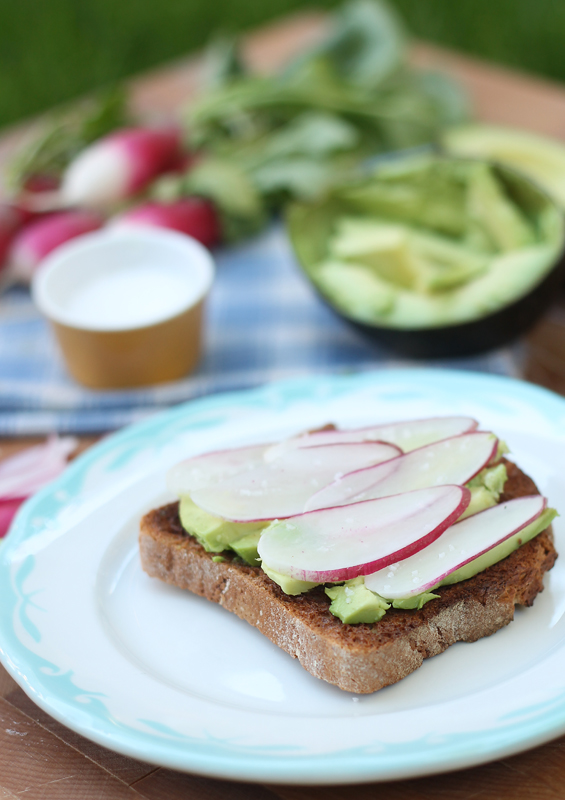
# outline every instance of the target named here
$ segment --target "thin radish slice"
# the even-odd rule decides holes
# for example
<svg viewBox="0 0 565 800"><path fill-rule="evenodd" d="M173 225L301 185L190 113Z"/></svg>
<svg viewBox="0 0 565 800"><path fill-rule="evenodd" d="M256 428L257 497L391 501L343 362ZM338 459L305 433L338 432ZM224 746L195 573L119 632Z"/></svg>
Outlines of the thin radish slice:
<svg viewBox="0 0 565 800"><path fill-rule="evenodd" d="M26 498L22 497L23 498L0 499L0 538L4 537L7 533L18 509L22 505Z"/></svg>
<svg viewBox="0 0 565 800"><path fill-rule="evenodd" d="M45 443L30 447L0 462L0 501L26 498L55 478L62 472L66 465L68 457L77 446L76 438L71 437L52 437Z"/></svg>
<svg viewBox="0 0 565 800"><path fill-rule="evenodd" d="M261 444L238 448L210 452L187 459L177 464L169 470L167 477L167 487L178 496L188 495L191 491L216 485L242 472L251 471L263 462L263 455L269 444Z"/></svg>
<svg viewBox="0 0 565 800"><path fill-rule="evenodd" d="M308 511L342 505L444 484L465 484L487 465L496 452L498 441L491 432L471 432L428 445L376 466L352 472L320 490L305 503L304 510Z"/></svg>
<svg viewBox="0 0 565 800"><path fill-rule="evenodd" d="M197 488L189 492L194 503L212 515L235 521L245 522L288 517L302 512L304 504L312 494L344 473L393 458L398 455L398 449L392 445L377 443L354 443L330 445L292 450L269 463L263 461L207 487Z"/></svg>
<svg viewBox="0 0 565 800"><path fill-rule="evenodd" d="M263 562L271 569L296 579L323 583L344 580L369 574L413 555L432 542L463 513L470 500L470 490L460 486L440 486L346 506L311 512L274 523L266 529L260 540L258 550Z"/></svg>
<svg viewBox="0 0 565 800"><path fill-rule="evenodd" d="M431 544L415 555L365 577L365 587L388 599L405 598L420 594L436 586L450 574L520 531L540 516L546 505L545 498L535 495L515 499L490 508L453 525Z"/></svg>
<svg viewBox="0 0 565 800"><path fill-rule="evenodd" d="M434 442L475 430L478 426L477 421L469 417L441 417L428 419L405 421L355 429L326 430L308 433L287 439L270 447L265 454L265 460L270 461L291 449L343 442L381 441L397 445L404 453Z"/></svg>

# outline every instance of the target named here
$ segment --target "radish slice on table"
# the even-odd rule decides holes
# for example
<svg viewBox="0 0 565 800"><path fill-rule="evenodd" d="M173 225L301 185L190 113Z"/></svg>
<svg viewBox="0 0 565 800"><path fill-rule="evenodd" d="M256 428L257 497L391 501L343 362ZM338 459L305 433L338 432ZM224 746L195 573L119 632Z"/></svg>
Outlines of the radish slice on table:
<svg viewBox="0 0 565 800"><path fill-rule="evenodd" d="M54 479L62 472L66 465L68 457L75 448L77 443L75 439L71 437L60 438L52 437L46 443L30 447L0 462L0 537L4 536L7 532L18 508L26 499L46 484Z"/></svg>
<svg viewBox="0 0 565 800"><path fill-rule="evenodd" d="M304 510L309 511L392 495L443 484L465 484L487 465L497 451L498 439L490 432L472 432L437 442L415 450L379 465L352 472L320 490L306 502Z"/></svg>
<svg viewBox="0 0 565 800"><path fill-rule="evenodd" d="M242 472L253 470L263 462L263 454L270 445L264 444L218 451L198 455L178 463L169 470L167 477L167 487L178 496L188 495L191 491L216 485L221 482Z"/></svg>
<svg viewBox="0 0 565 800"><path fill-rule="evenodd" d="M27 448L0 462L0 500L27 497L60 474L66 465L68 457L77 446L77 441L72 437L51 437L46 443L37 445Z"/></svg>
<svg viewBox="0 0 565 800"><path fill-rule="evenodd" d="M469 417L441 417L436 418L398 422L375 426L353 429L327 430L308 433L287 439L269 448L265 455L266 460L271 460L291 449L343 442L370 441L381 441L394 444L400 447L404 453L437 441L475 430L478 425L477 421Z"/></svg>
<svg viewBox="0 0 565 800"><path fill-rule="evenodd" d="M546 505L546 499L538 495L518 498L492 507L453 525L431 544L415 555L365 577L365 587L388 599L404 598L420 594L436 586L450 574L520 531L540 516Z"/></svg>
<svg viewBox="0 0 565 800"><path fill-rule="evenodd" d="M235 521L254 521L287 517L301 513L305 503L314 492L333 481L341 474L398 456L398 449L392 445L377 443L353 443L330 445L292 450L269 463L264 461L210 486L192 490L188 492L196 505L213 515Z"/></svg>
<svg viewBox="0 0 565 800"><path fill-rule="evenodd" d="M440 536L464 511L470 501L470 491L464 487L444 485L384 498L307 513L274 523L263 532L258 548L259 555L269 568L296 579L321 583L346 580L374 572L420 551Z"/></svg>

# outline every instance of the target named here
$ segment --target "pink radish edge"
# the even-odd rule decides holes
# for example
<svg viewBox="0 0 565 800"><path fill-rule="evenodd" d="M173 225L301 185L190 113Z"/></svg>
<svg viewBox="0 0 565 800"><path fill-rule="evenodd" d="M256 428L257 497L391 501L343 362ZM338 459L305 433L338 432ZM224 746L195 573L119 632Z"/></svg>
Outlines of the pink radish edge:
<svg viewBox="0 0 565 800"><path fill-rule="evenodd" d="M433 581L422 585L420 588L420 593L433 587L457 570L463 567L470 562L475 560L505 541L518 533L539 518L547 506L547 499L542 497L542 505L539 511L522 524L504 536L495 543L491 547L487 547L471 556L467 559L459 564L453 569L446 572ZM491 510L491 508L484 509L471 517L466 519L477 519L483 514ZM518 500L539 497L539 495L526 495L516 499Z"/></svg>
<svg viewBox="0 0 565 800"><path fill-rule="evenodd" d="M424 449L448 440L449 439L458 439L464 436L480 435L491 432L475 431L471 431L452 437L425 445L423 447L412 450L407 453L401 452L396 456L389 460L381 463L394 465L397 460L406 456L415 454ZM467 480L466 482L470 481L480 473L491 461L498 447L499 440L495 437L493 447L487 459L480 468L475 471ZM341 481L346 477L368 471L380 467L380 463L352 471L343 475L339 480ZM387 441L382 444L390 444ZM389 477L387 474L383 480ZM321 510L319 509L311 509L314 510Z"/></svg>
<svg viewBox="0 0 565 800"><path fill-rule="evenodd" d="M370 574L407 558L419 552L440 537L443 532L458 520L470 503L471 493L468 488L461 486L461 500L458 506L431 532L415 542L393 553L371 562L333 570L320 571L292 569L288 574L295 579L320 583L339 582ZM317 513L321 510L313 510L302 516ZM372 500L365 500L358 504L373 502ZM332 509L323 509L324 512ZM334 508L343 508L339 506Z"/></svg>

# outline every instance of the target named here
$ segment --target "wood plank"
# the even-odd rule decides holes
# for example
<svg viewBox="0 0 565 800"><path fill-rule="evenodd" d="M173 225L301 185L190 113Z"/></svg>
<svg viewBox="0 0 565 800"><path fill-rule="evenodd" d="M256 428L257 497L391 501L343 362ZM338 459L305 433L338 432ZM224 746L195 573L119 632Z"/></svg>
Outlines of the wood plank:
<svg viewBox="0 0 565 800"><path fill-rule="evenodd" d="M425 778L403 781L361 785L355 788L355 800L374 800L381 797L387 800L472 800L501 800L506 797L515 800L560 800L564 797L565 773L565 737L535 750L480 767ZM293 787L269 786L283 800L343 800L344 787Z"/></svg>
<svg viewBox="0 0 565 800"><path fill-rule="evenodd" d="M460 82L468 91L473 103L474 116L482 121L515 126L560 139L565 139L565 93L563 85L485 62L425 43L418 43L413 47L412 60L416 66L435 69L444 72Z"/></svg>
<svg viewBox="0 0 565 800"><path fill-rule="evenodd" d="M186 774L171 770L160 769L151 775L135 784L135 788L141 796L150 800L205 800L223 800L229 797L230 800L276 800L281 796L268 789L256 784L229 782Z"/></svg>
<svg viewBox="0 0 565 800"><path fill-rule="evenodd" d="M0 698L0 792L5 792L4 796L25 796L26 800L100 800L139 800L140 795L134 790L70 746L60 741L57 737L46 731Z"/></svg>
<svg viewBox="0 0 565 800"><path fill-rule="evenodd" d="M10 677L8 673L0 663L0 698L4 698L12 692L18 688L17 683Z"/></svg>
<svg viewBox="0 0 565 800"><path fill-rule="evenodd" d="M15 689L5 697L6 702L20 713L25 715L29 721L35 723L45 731L55 736L62 742L70 746L87 758L124 783L130 785L150 774L155 770L154 766L122 755L99 745L71 730L55 720L42 710L16 685Z"/></svg>

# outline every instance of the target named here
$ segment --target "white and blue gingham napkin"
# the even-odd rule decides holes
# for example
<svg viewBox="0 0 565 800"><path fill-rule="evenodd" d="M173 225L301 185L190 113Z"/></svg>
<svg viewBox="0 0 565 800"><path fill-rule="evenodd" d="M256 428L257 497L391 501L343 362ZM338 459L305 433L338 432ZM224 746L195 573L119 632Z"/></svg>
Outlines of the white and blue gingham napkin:
<svg viewBox="0 0 565 800"><path fill-rule="evenodd" d="M51 331L34 307L27 290L13 288L0 297L0 436L21 435L55 432L94 433L112 430L139 419L156 409L210 393L253 386L284 377L340 370L354 370L408 364L375 345L347 325L322 303L298 270L282 227L274 225L264 235L240 246L216 252L217 276L208 302L204 355L198 370L180 382L129 391L93 391L80 386L67 375ZM517 349L507 348L482 357L436 361L433 365L517 375L519 362Z"/></svg>

